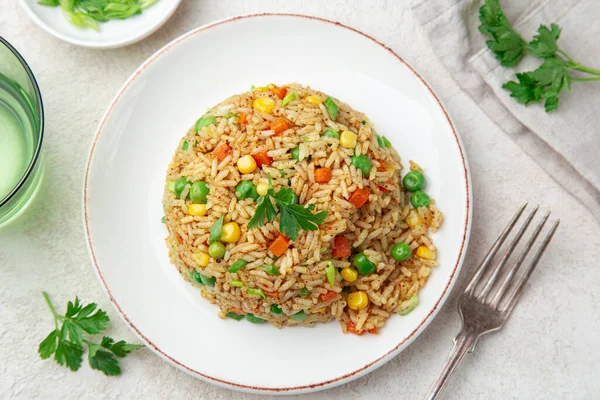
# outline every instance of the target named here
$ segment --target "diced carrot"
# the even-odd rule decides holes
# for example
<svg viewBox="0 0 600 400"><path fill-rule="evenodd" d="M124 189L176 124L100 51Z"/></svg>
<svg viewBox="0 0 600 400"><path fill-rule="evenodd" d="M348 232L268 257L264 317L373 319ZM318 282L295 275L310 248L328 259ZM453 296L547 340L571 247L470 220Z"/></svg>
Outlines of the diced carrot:
<svg viewBox="0 0 600 400"><path fill-rule="evenodd" d="M377 168L377 171L380 172L384 172L388 169L387 168L384 162L380 160L376 160L380 163L379 164Z"/></svg>
<svg viewBox="0 0 600 400"><path fill-rule="evenodd" d="M364 188L358 188L353 192L348 201L352 204L357 208L359 208L363 206L368 200L370 192L368 189Z"/></svg>
<svg viewBox="0 0 600 400"><path fill-rule="evenodd" d="M281 234L273 241L269 247L269 249L275 256L280 257L286 252L290 245L289 239L285 237L285 236Z"/></svg>
<svg viewBox="0 0 600 400"><path fill-rule="evenodd" d="M334 247L332 253L334 257L349 257L351 254L351 248L349 242L347 238L343 236L336 236L334 239Z"/></svg>
<svg viewBox="0 0 600 400"><path fill-rule="evenodd" d="M279 292L264 292L264 294L270 297L275 298L279 298Z"/></svg>
<svg viewBox="0 0 600 400"><path fill-rule="evenodd" d="M378 187L380 191L385 192L383 193L388 193L391 191L384 186L379 185Z"/></svg>
<svg viewBox="0 0 600 400"><path fill-rule="evenodd" d="M334 298L338 295L338 293L334 291L328 291L327 293L323 294L320 295L321 300L324 302L326 302L333 299Z"/></svg>
<svg viewBox="0 0 600 400"><path fill-rule="evenodd" d="M284 118L280 117L273 119L270 123L270 127L272 131L274 131L275 135L279 135L280 134L289 128L287 122Z"/></svg>
<svg viewBox="0 0 600 400"><path fill-rule="evenodd" d="M278 98L283 100L286 95L287 91L287 89L282 87L278 87L276 86L270 89L270 91L278 97Z"/></svg>
<svg viewBox="0 0 600 400"><path fill-rule="evenodd" d="M266 152L259 152L261 153L254 154L253 157L255 160L259 168L263 166L264 165L270 166L272 162L272 158L268 156Z"/></svg>
<svg viewBox="0 0 600 400"><path fill-rule="evenodd" d="M247 114L244 112L240 112L239 114L238 123L242 125L246 124L247 122Z"/></svg>
<svg viewBox="0 0 600 400"><path fill-rule="evenodd" d="M213 152L214 155L220 163L222 161L233 152L230 146L225 143L223 143L217 147Z"/></svg>
<svg viewBox="0 0 600 400"><path fill-rule="evenodd" d="M361 336L364 334L364 330L358 331L357 332L355 324L351 321L350 321L347 326L347 328L348 332Z"/></svg>
<svg viewBox="0 0 600 400"><path fill-rule="evenodd" d="M314 177L316 182L321 183L326 183L330 181L331 177L331 169L327 167L322 167L324 168L317 168L314 172Z"/></svg>
<svg viewBox="0 0 600 400"><path fill-rule="evenodd" d="M235 313L239 315L243 315L247 314L242 310L243 309L237 308L233 307L235 308L230 308L230 311Z"/></svg>
<svg viewBox="0 0 600 400"><path fill-rule="evenodd" d="M176 232L175 231L174 235L176 239L179 244L183 244L183 240L180 235Z"/></svg>
<svg viewBox="0 0 600 400"><path fill-rule="evenodd" d="M375 327L367 331L370 333L373 334L378 334L378 330L377 327Z"/></svg>

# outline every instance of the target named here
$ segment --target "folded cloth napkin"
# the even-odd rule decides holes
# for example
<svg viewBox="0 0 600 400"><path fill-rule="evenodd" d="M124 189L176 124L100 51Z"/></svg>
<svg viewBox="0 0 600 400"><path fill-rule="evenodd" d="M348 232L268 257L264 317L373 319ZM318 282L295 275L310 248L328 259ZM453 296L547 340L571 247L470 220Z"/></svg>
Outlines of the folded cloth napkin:
<svg viewBox="0 0 600 400"><path fill-rule="evenodd" d="M484 0L417 0L413 10L425 29L436 53L456 82L483 110L508 135L567 190L575 196L600 220L600 81L582 83L573 81L572 92L561 94L558 109L550 113L545 112L542 104L536 104L525 107L509 96L509 92L501 87L504 82L515 79L515 72L534 69L543 61L531 56L523 58L516 68L503 68L485 44L487 38L478 31L479 19L479 9ZM579 63L600 70L600 0L500 0L502 7L516 31L527 40L531 40L540 24L556 23L563 29L558 46Z"/></svg>

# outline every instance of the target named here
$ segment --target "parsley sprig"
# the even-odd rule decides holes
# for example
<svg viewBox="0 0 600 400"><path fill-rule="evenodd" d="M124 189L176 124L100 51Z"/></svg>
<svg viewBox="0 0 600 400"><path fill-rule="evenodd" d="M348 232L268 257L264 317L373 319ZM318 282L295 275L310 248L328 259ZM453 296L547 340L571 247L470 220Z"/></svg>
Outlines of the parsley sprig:
<svg viewBox="0 0 600 400"><path fill-rule="evenodd" d="M571 82L580 82L600 80L600 70L590 68L578 63L559 47L557 42L560 36L561 30L557 24L551 24L549 28L545 25L540 25L538 32L530 42L526 42L513 28L503 11L498 0L486 0L480 9L479 19L481 23L479 29L483 34L492 38L485 43L504 67L515 67L526 53L545 60L536 70L516 74L517 81L509 81L503 85L519 103L526 105L544 100L546 113L558 108L560 92L564 89L571 91ZM576 71L592 75L593 76L571 76L571 71Z"/></svg>
<svg viewBox="0 0 600 400"><path fill-rule="evenodd" d="M56 362L60 365L67 367L73 371L77 371L81 367L84 350L84 343L88 348L88 358L91 368L102 371L106 376L118 375L121 371L117 357L124 357L133 350L145 346L127 343L123 340L115 342L111 337L103 336L99 344L84 338L84 333L91 335L98 334L106 329L110 320L105 312L97 307L97 303L90 303L84 306L77 296L74 302L68 301L66 315L58 314L52 304L46 292L41 292L54 318L54 330L39 344L38 353L42 359L47 359L53 355Z"/></svg>
<svg viewBox="0 0 600 400"><path fill-rule="evenodd" d="M270 174L268 177L269 185L269 189L266 195L262 196L257 199L257 207L255 213L247 225L251 230L265 224L265 217L269 222L273 222L279 210L280 218L280 231L288 238L292 240L296 240L300 229L307 231L314 231L318 229L318 225L323 223L328 214L327 210L313 214L315 207L313 203L306 207L297 204L297 197L290 188L282 188L275 193L272 184Z"/></svg>

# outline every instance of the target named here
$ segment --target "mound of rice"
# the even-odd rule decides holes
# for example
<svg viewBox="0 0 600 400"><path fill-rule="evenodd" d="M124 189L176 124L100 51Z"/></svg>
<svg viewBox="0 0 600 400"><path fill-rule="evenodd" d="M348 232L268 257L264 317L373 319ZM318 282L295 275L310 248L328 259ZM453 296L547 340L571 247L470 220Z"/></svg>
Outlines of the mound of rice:
<svg viewBox="0 0 600 400"><path fill-rule="evenodd" d="M421 246L437 251L427 234L437 230L443 217L432 199L428 207L411 208L409 194L402 186L400 157L394 148L379 147L373 126L366 116L336 99L340 115L333 121L322 102L328 95L297 84L291 84L278 88L271 85L230 97L204 114L216 117L216 122L197 131L193 126L182 139L167 172L164 205L171 261L186 280L199 287L202 297L219 306L222 319L232 312L239 315L250 314L276 325L312 325L338 319L343 331L361 334L367 331L375 334L392 314L406 309L426 282L437 261L417 256L416 249ZM242 180L250 180L255 185L268 180L270 174L274 191L287 186L294 191L301 205L315 204L314 212L329 211L325 221L316 231L299 230L299 236L281 257L275 257L269 250L270 244L280 235L279 218L256 229L248 229L248 223L258 206L252 198L238 200L234 190ZM207 266L201 266L200 257L208 253L209 229L222 215L226 222L236 222L242 231L239 241L226 244L226 254L220 259L210 258ZM332 255L335 236L347 238L354 253L363 252L376 266L375 272L350 282L343 279L338 271L352 265L352 257L337 258ZM177 198L172 190L173 182L182 177L191 182L202 180L207 182L210 192L207 196L207 213L203 216L189 215L188 184ZM237 166L238 159L245 155L254 155L264 151L273 159L270 166L265 165L248 174L241 174ZM342 147L338 138L321 135L327 127L338 133L348 130L358 135L355 148ZM397 242L406 242L413 251L408 260L397 262L391 257L390 248ZM368 305L360 310L351 309L347 303L348 293L362 291L368 295ZM371 172L365 177L351 162L351 156L365 154L372 160ZM370 193L367 203L358 209L347 200L357 188L367 188ZM270 114L253 109L254 100L261 97L272 98L277 105ZM270 120L284 117L290 127L279 135L270 129ZM316 183L314 171L320 167L329 167L332 175L328 183ZM225 142L232 150L220 163L212 151ZM330 285L325 275L330 259L337 269L334 285ZM204 285L193 278L195 272L216 279L214 286ZM226 271L238 259L248 261L247 265L234 274ZM295 92L297 97L281 108L283 88L287 94ZM277 267L280 275L270 275L264 268L268 263ZM291 150L300 147L300 161L292 159ZM249 294L248 288L260 289L266 295ZM278 315L270 311L274 303L284 312ZM302 311L307 315L305 319L289 317ZM232 281L243 282L241 287L230 285ZM411 162L409 168L419 170L419 166Z"/></svg>

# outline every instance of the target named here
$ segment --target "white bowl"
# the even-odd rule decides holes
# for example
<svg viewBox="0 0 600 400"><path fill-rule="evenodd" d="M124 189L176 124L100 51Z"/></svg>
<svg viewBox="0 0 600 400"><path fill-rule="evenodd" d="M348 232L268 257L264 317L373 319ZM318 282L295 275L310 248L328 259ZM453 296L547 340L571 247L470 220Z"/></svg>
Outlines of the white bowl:
<svg viewBox="0 0 600 400"><path fill-rule="evenodd" d="M128 80L107 109L93 141L84 183L84 222L92 263L117 312L148 346L167 361L194 376L229 388L259 392L282 393L315 391L347 382L375 369L399 353L423 331L442 306L459 273L469 237L472 199L467 162L458 136L442 104L422 78L395 53L368 36L341 24L307 16L270 14L236 17L204 26L179 37L149 58ZM218 319L216 307L200 297L198 290L183 280L168 260L161 202L166 169L181 136L206 109L229 96L249 89L252 84L283 83L294 81L309 85L341 99L370 117L379 133L385 134L398 150L406 166L411 158L425 168L428 183L426 188L446 216L442 229L434 236L439 264L420 294L420 305L406 317L393 316L378 335L343 335L337 322L310 328L284 328ZM272 56L281 49L286 57Z"/></svg>
<svg viewBox="0 0 600 400"><path fill-rule="evenodd" d="M132 44L150 35L163 25L175 11L182 0L160 0L140 14L124 20L112 20L105 23L99 23L99 32L89 28L83 29L78 27L66 20L60 7L51 7L39 5L37 0L20 0L21 6L36 24L59 39L80 46L101 49L117 48Z"/></svg>

